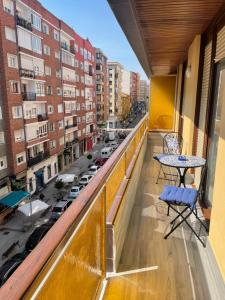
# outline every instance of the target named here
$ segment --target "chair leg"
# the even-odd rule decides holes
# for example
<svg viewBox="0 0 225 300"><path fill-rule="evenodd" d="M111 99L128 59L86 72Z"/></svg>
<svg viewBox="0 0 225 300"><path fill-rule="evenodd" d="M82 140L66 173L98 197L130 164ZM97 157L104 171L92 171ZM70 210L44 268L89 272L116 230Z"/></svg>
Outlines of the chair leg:
<svg viewBox="0 0 225 300"><path fill-rule="evenodd" d="M168 216L169 216L170 206L168 204L167 215Z"/></svg>
<svg viewBox="0 0 225 300"><path fill-rule="evenodd" d="M156 182L157 185L160 177L160 176L162 168L162 165L160 163L160 168L158 174Z"/></svg>

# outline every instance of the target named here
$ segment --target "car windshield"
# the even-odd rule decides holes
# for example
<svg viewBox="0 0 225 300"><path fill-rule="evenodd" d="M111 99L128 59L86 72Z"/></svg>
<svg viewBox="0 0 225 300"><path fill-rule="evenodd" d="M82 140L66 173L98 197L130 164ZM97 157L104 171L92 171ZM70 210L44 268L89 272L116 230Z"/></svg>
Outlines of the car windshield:
<svg viewBox="0 0 225 300"><path fill-rule="evenodd" d="M80 190L77 188L73 188L72 190L71 188L71 192L78 192Z"/></svg>
<svg viewBox="0 0 225 300"><path fill-rule="evenodd" d="M53 212L61 212L62 210L62 208L60 207L54 207L53 210Z"/></svg>
<svg viewBox="0 0 225 300"><path fill-rule="evenodd" d="M81 181L87 182L85 181L89 180L85 177L86 178L81 178Z"/></svg>

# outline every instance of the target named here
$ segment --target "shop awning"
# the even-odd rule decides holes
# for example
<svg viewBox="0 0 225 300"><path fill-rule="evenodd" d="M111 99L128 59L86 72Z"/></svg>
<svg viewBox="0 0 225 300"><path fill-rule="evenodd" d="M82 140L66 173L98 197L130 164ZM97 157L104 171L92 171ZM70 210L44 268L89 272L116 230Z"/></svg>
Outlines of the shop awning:
<svg viewBox="0 0 225 300"><path fill-rule="evenodd" d="M14 191L1 198L0 200L0 204L6 206L11 207L13 208L17 206L21 201L29 196L29 193L24 191Z"/></svg>

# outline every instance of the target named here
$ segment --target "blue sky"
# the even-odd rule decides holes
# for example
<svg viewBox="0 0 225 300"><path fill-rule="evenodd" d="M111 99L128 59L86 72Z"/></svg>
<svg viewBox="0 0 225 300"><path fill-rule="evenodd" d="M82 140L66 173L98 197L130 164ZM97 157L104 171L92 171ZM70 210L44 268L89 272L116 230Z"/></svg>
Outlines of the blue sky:
<svg viewBox="0 0 225 300"><path fill-rule="evenodd" d="M122 30L116 20L106 0L53 0L39 0L45 7L59 18L65 21L69 25L74 28L76 32L85 38L88 37L94 46L101 48L108 57L109 60L119 61L126 69L139 72L143 80L147 78L144 72L128 42Z"/></svg>

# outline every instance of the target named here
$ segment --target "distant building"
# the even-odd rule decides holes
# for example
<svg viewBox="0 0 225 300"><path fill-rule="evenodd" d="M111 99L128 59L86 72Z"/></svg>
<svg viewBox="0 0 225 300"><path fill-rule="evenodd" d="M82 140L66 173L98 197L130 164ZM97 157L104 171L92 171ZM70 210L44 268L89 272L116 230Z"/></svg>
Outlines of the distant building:
<svg viewBox="0 0 225 300"><path fill-rule="evenodd" d="M121 99L122 89L122 72L123 66L118 62L108 62L108 70L109 90L109 118L112 119L117 119L119 120L122 113Z"/></svg>
<svg viewBox="0 0 225 300"><path fill-rule="evenodd" d="M140 95L140 77L139 73L133 72L131 70L130 75L130 91L131 99L131 103L133 103L139 99Z"/></svg>
<svg viewBox="0 0 225 300"><path fill-rule="evenodd" d="M122 71L122 93L130 96L131 90L131 83L130 85L131 77L131 72L124 69Z"/></svg>
<svg viewBox="0 0 225 300"><path fill-rule="evenodd" d="M107 56L103 53L101 49L97 48L95 49L96 53L96 91L97 111L97 124L99 125L105 125L108 118L109 111L108 82Z"/></svg>
<svg viewBox="0 0 225 300"><path fill-rule="evenodd" d="M149 97L149 83L145 80L140 80L140 95L139 100L143 100L148 101Z"/></svg>

